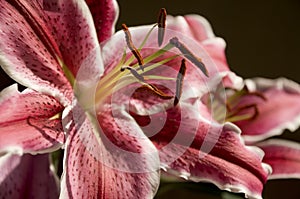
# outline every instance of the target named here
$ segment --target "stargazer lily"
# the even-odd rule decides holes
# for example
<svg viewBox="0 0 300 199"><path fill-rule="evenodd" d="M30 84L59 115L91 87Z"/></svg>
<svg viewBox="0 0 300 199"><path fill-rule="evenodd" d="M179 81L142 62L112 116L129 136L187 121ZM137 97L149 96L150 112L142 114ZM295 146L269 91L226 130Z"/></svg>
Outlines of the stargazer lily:
<svg viewBox="0 0 300 199"><path fill-rule="evenodd" d="M256 147L246 147L240 136L240 129L231 123L220 123L212 116L208 107L200 99L209 92L216 92L220 83L235 89L241 89L241 79L237 77L228 69L224 55L225 44L223 40L214 36L207 22L199 16L168 18L165 26L165 11L161 12L158 22L158 32L154 26L145 26L128 29L124 24L123 30L112 36L118 9L115 1L84 0L31 1L20 0L8 1L0 0L0 64L5 72L16 81L28 88L20 93L15 85L2 90L0 101L1 117L0 152L28 153L33 154L51 152L61 147L65 147L64 166L60 189L60 198L153 198L159 183L159 167L177 176L196 181L206 181L214 183L220 188L234 192L241 192L250 198L261 198L261 193L270 168L261 162L263 152ZM0 193L4 197L8 197L9 191Z"/></svg>

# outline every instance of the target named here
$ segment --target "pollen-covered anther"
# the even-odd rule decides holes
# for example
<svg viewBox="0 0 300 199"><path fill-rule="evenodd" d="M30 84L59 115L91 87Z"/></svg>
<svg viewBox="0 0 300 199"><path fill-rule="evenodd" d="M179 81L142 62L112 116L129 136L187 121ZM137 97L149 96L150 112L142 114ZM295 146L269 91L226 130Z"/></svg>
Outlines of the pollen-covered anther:
<svg viewBox="0 0 300 199"><path fill-rule="evenodd" d="M143 59L140 53L136 47L134 46L130 32L127 26L125 25L127 24L122 24L122 28L125 34L125 37L128 48L130 49L133 55L134 55L138 62L141 69L144 70L144 66L143 68L144 63Z"/></svg>
<svg viewBox="0 0 300 199"><path fill-rule="evenodd" d="M207 70L204 64L200 58L196 56L182 43L181 43L177 37L172 37L174 38L170 39L170 43L174 45L184 56L199 68L204 74L204 75L208 77L209 75Z"/></svg>
<svg viewBox="0 0 300 199"><path fill-rule="evenodd" d="M158 45L160 46L162 45L165 33L166 21L166 19L167 13L165 8L161 8L159 12L157 23L158 25Z"/></svg>
<svg viewBox="0 0 300 199"><path fill-rule="evenodd" d="M184 59L182 59L181 66L179 72L177 76L176 83L176 92L174 101L174 105L175 107L178 103L181 97L182 93L183 81L186 71L186 60Z"/></svg>

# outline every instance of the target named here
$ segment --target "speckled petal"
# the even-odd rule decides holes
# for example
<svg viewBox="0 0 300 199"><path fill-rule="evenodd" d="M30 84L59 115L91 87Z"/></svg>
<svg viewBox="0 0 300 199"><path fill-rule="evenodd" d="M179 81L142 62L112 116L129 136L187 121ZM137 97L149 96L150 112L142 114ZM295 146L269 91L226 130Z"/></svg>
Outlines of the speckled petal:
<svg viewBox="0 0 300 199"><path fill-rule="evenodd" d="M276 139L272 139L265 141L257 144L265 153L265 155L263 161L271 166L273 171L271 176L270 174L269 179L273 179L294 178L299 179L300 177L300 144L295 142L291 141Z"/></svg>
<svg viewBox="0 0 300 199"><path fill-rule="evenodd" d="M20 199L18 198L27 199L57 199L59 195L58 179L53 171L53 167L50 166L49 156L48 154L38 155L34 155L36 156L25 154L27 155L20 156L16 154L10 154L8 153L0 157L0 171L1 169L0 178L0 198L11 199Z"/></svg>
<svg viewBox="0 0 300 199"><path fill-rule="evenodd" d="M270 168L261 162L263 152L255 147L246 147L241 139L239 129L235 126L229 123L222 125L215 123L204 106L192 106L182 103L178 108L168 109L165 113L161 113L149 116L134 116L138 123L142 126L144 131L150 138L159 150L160 155L161 167L168 172L186 180L210 182L225 190L244 193L248 198L261 198L261 194ZM155 121L165 121L161 127L157 127ZM199 111L202 113L200 116Z"/></svg>
<svg viewBox="0 0 300 199"><path fill-rule="evenodd" d="M59 99L62 104L69 104L72 94L71 87L64 75L61 67L55 59L57 47L53 43L53 39L49 39L49 34L46 27L41 23L41 19L37 17L37 13L33 7L29 6L29 2L21 1L11 1L9 4L7 1L1 0L0 5L0 65L8 75L18 82L35 90L49 94Z"/></svg>
<svg viewBox="0 0 300 199"><path fill-rule="evenodd" d="M261 78L251 80L246 80L246 84L251 91L257 91L263 94L267 100L265 101L259 98L251 96L247 96L243 97L240 101L241 104L250 104L256 103L258 106L259 114L256 118L252 120L236 122L236 123L242 130L244 139L248 142L253 142L257 141L262 140L269 137L281 134L286 128L291 131L295 131L299 127L300 123L300 87L298 83L282 78L273 80Z"/></svg>
<svg viewBox="0 0 300 199"><path fill-rule="evenodd" d="M99 41L102 42L106 40L114 33L115 27L114 27L119 14L119 9L116 1L114 0L85 0L88 5L93 17Z"/></svg>
<svg viewBox="0 0 300 199"><path fill-rule="evenodd" d="M62 179L62 192L59 198L153 198L159 183L159 163L157 151L150 141L142 133L132 118L120 109L114 110L115 117L112 117L112 110L108 105L98 116L101 127L91 124L92 116L88 116L78 107L73 109L73 118L76 123L75 130L68 138L66 146L66 154L64 168L65 172ZM101 132L100 136L95 130Z"/></svg>
<svg viewBox="0 0 300 199"><path fill-rule="evenodd" d="M1 120L0 125L0 152L14 150L19 150L25 152L33 153L51 151L60 147L64 141L64 137L63 130L60 118L49 119L57 114L62 112L63 106L58 101L51 97L37 93L28 89L20 93L17 89L17 85L15 84L3 90L0 94L0 116Z"/></svg>
<svg viewBox="0 0 300 199"><path fill-rule="evenodd" d="M84 0L71 0L67 1L63 0L47 1L43 1L44 16L52 35L59 47L62 61L71 72L76 79L81 81L88 80L91 78L99 78L103 71L102 59L101 57L100 48L92 16L88 7Z"/></svg>

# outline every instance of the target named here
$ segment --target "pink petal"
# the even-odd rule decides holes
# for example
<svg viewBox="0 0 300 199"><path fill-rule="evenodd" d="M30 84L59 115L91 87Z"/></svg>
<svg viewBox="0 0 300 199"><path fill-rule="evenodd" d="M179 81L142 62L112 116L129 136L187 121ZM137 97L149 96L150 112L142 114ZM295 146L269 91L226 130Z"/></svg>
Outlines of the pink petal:
<svg viewBox="0 0 300 199"><path fill-rule="evenodd" d="M271 176L269 176L269 179L295 178L299 179L300 177L300 144L295 142L284 140L274 139L272 139L258 144L259 147L264 150L265 154L263 161L271 166L273 171Z"/></svg>
<svg viewBox="0 0 300 199"><path fill-rule="evenodd" d="M252 80L246 80L246 83L251 90L260 92L267 98L267 102L261 99L256 97L250 97L250 96L242 98L240 103L252 103L257 103L259 111L259 115L254 120L237 122L236 123L242 130L244 139L248 142L253 142L267 138L273 136L278 135L282 133L284 129L288 129L291 131L295 131L299 127L300 123L300 86L296 83L286 79L278 79L274 80L259 78Z"/></svg>
<svg viewBox="0 0 300 199"><path fill-rule="evenodd" d="M193 106L181 103L180 107L169 109L164 112L149 116L150 117L133 115L147 135L152 137L150 138L159 150L161 163L163 169L170 173L188 180L197 181L204 181L213 183L222 189L234 192L239 192L243 193L250 198L261 198L263 186L266 181L269 170L268 166L262 164L261 159L263 154L262 151L254 147L246 147L241 140L239 129L231 124L227 123L223 126L214 122L205 107L201 107ZM161 126L157 126L157 121L162 121Z"/></svg>
<svg viewBox="0 0 300 199"><path fill-rule="evenodd" d="M1 0L0 13L0 26L1 30L0 35L0 64L5 72L16 81L35 90L57 97L63 104L69 103L72 95L70 85L64 75L61 67L54 58L56 58L57 48L53 42L46 27L42 22L42 19L38 18L38 12L33 6L37 6L37 2L33 1L29 6L29 2L21 1L13 1L9 3L6 1Z"/></svg>
<svg viewBox="0 0 300 199"><path fill-rule="evenodd" d="M17 85L15 84L3 90L0 95L0 116L1 120L0 125L0 151L15 150L20 150L32 153L50 151L60 147L64 140L63 130L60 118L54 119L49 119L59 113L61 113L64 107L56 100L52 97L46 96L30 90L28 89L20 93L17 89Z"/></svg>
<svg viewBox="0 0 300 199"><path fill-rule="evenodd" d="M94 23L89 8L83 0L79 1L74 0L66 1L62 0L50 1L43 0L43 8L42 12L54 39L58 45L62 56L61 58L64 63L72 73L76 80L85 81L89 80L91 78L95 80L99 78L103 71L103 67L99 43L98 41Z"/></svg>
<svg viewBox="0 0 300 199"><path fill-rule="evenodd" d="M33 156L28 154L21 156L8 153L0 157L0 167L1 171L0 176L0 198L12 198L10 199L19 198L30 198L43 199L45 198L54 199L58 198L59 194L58 180L51 167L50 168L49 156L48 154L42 155L37 155Z"/></svg>
<svg viewBox="0 0 300 199"><path fill-rule="evenodd" d="M115 27L114 27L119 14L119 9L116 1L114 0L107 1L101 0L85 0L88 5L93 17L96 29L98 35L98 39L101 43L102 42L106 40L114 33Z"/></svg>
<svg viewBox="0 0 300 199"><path fill-rule="evenodd" d="M68 137L66 146L65 171L62 181L62 191L61 198L153 198L159 183L159 164L158 155L155 148L149 140L143 134L133 119L120 108L113 111L109 105L99 112L98 118L100 126L91 123L92 116L88 117L79 107L73 109L73 120L75 123L75 132ZM112 111L115 116L116 117L112 117Z"/></svg>

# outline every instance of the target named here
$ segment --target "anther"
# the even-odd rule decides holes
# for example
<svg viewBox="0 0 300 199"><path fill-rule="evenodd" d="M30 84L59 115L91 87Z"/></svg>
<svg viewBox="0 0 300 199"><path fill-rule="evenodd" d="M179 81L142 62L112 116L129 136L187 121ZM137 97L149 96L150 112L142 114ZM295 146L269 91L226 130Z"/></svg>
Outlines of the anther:
<svg viewBox="0 0 300 199"><path fill-rule="evenodd" d="M184 59L182 59L181 66L179 72L177 76L176 83L176 92L174 101L174 105L175 107L178 103L182 94L182 90L184 75L185 77L186 67L186 62L185 64L186 60Z"/></svg>
<svg viewBox="0 0 300 199"><path fill-rule="evenodd" d="M204 64L201 60L201 59L195 56L184 44L179 41L177 37L172 37L174 38L170 39L170 43L174 45L182 54L194 64L208 77L208 72Z"/></svg>
<svg viewBox="0 0 300 199"><path fill-rule="evenodd" d="M166 21L166 19L167 13L165 8L161 8L159 13L157 22L158 26L158 45L160 46L162 45L165 33Z"/></svg>
<svg viewBox="0 0 300 199"><path fill-rule="evenodd" d="M143 67L144 63L143 59L141 55L137 49L134 45L132 41L132 38L128 28L126 25L127 24L122 24L122 28L125 34L126 42L128 47L137 60L141 69L143 70L144 69Z"/></svg>
<svg viewBox="0 0 300 199"><path fill-rule="evenodd" d="M125 71L123 70L128 69L134 77L138 79L139 81L144 82L145 82L145 80L143 76L138 73L135 69L129 66L125 66L127 67L123 67L122 66L121 71Z"/></svg>

